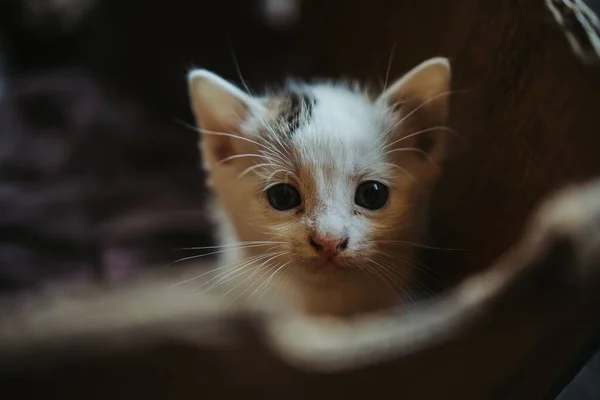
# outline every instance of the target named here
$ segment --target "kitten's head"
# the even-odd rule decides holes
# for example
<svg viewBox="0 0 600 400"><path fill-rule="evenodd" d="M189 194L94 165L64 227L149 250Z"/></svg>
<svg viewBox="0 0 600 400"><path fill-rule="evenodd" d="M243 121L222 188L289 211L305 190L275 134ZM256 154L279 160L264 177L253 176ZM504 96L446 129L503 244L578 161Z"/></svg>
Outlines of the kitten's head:
<svg viewBox="0 0 600 400"><path fill-rule="evenodd" d="M239 241L273 241L271 245L248 247L247 254L274 254L268 263L295 269L294 275L306 280L334 282L347 274L367 273L377 265L399 264L391 257L409 253L411 248L398 243L416 241L417 214L426 202L429 190L436 179L446 151L447 132L444 127L447 117L450 68L447 59L434 58L420 65L393 84L379 96L372 96L356 87L339 84L290 84L284 91L259 97L248 94L207 70L190 71L189 82L192 106L201 134L200 146L210 185L233 225Z"/></svg>

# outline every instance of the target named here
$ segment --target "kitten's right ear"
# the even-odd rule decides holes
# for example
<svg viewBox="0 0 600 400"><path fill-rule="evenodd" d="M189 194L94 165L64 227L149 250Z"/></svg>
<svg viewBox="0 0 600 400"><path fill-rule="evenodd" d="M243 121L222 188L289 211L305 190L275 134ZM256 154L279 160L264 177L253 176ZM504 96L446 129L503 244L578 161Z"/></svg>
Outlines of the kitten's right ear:
<svg viewBox="0 0 600 400"><path fill-rule="evenodd" d="M451 68L448 59L440 57L435 57L423 62L395 82L377 100L392 110L398 110L399 121L403 123L398 132L408 136L402 139L398 138L393 139L398 147L417 148L428 154L428 160L441 164L446 157L448 141L446 133L434 127L444 127L447 122L449 107L449 100L448 96L451 86ZM421 131L419 135L415 133Z"/></svg>
<svg viewBox="0 0 600 400"><path fill-rule="evenodd" d="M189 72L188 77L188 87L192 110L197 124L201 132L201 144L205 166L209 168L228 157L239 153L243 147L247 147L248 142L233 137L230 135L243 136L242 124L252 115L260 113L262 105L255 99L224 79L209 71L202 69L197 69Z"/></svg>

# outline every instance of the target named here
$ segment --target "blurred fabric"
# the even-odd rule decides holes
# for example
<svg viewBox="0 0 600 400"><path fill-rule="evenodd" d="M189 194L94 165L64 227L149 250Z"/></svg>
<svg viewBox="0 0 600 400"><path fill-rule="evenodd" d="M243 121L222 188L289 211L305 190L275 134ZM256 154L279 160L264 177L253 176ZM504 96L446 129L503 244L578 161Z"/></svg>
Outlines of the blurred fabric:
<svg viewBox="0 0 600 400"><path fill-rule="evenodd" d="M261 1L190 2L181 0L163 2L79 0L55 1L8 0L0 5L0 290L38 288L53 282L112 281L127 278L143 267L160 267L185 256L177 248L212 244L212 229L204 213L205 192L197 150L197 135L178 121L193 123L188 110L185 82L186 70L195 64L214 69L233 81L241 78L237 71L240 64L248 81L265 81L291 64L289 45L299 1L278 5ZM264 43L258 47L245 45L250 41Z"/></svg>

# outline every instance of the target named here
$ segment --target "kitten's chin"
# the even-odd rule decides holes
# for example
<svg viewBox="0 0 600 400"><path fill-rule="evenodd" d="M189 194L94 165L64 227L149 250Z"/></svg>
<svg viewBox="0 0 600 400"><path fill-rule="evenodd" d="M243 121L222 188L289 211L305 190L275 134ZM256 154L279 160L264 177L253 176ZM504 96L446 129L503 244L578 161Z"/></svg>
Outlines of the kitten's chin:
<svg viewBox="0 0 600 400"><path fill-rule="evenodd" d="M340 273L342 268L336 263L330 260L325 261L320 261L311 264L307 267L307 271L312 274L320 276L332 276L336 274L336 273Z"/></svg>
<svg viewBox="0 0 600 400"><path fill-rule="evenodd" d="M324 282L328 282L342 279L351 273L351 268L347 261L340 258L334 257L326 259L322 258L309 259L302 262L300 266L303 271L302 275L313 281Z"/></svg>

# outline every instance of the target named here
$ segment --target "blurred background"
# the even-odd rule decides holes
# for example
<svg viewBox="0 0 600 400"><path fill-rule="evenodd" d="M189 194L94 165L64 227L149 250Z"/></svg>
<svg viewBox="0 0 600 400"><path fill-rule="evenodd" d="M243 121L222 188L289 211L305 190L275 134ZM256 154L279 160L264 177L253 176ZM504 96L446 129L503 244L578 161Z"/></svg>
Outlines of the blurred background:
<svg viewBox="0 0 600 400"><path fill-rule="evenodd" d="M568 46L564 34L541 2L464 0L459 7L453 2L430 0L328 0L224 0L220 1L60 0L3 0L0 4L0 290L39 289L57 282L115 282L130 278L145 268L158 268L187 255L174 249L212 244L212 229L204 215L205 190L196 147L197 136L180 122L192 123L185 81L186 72L193 66L208 68L239 84L242 76L251 88L258 91L266 84L278 84L288 77L346 77L381 86L389 69L392 80L431 56L450 56L454 73L451 126L468 143L457 151L434 198L431 244L468 251L436 253L446 260L427 260L447 282L454 282L492 262L518 237L530 212L546 194L567 184L598 175L600 162L590 148L599 148L595 102L600 84L593 70L583 68Z"/></svg>
<svg viewBox="0 0 600 400"><path fill-rule="evenodd" d="M302 5L299 0L267 0L207 2L178 0L167 2L84 0L9 0L0 2L0 291L40 288L56 282L114 282L133 275L141 268L163 265L181 257L173 249L211 244L211 231L203 212L204 187L199 166L195 134L177 121L193 122L188 109L185 72L192 66L208 67L238 82L237 63L250 83L278 82L284 73L313 74L317 62L300 49L297 27Z"/></svg>
<svg viewBox="0 0 600 400"><path fill-rule="evenodd" d="M380 25L379 16L385 10L401 15L416 12L417 2L395 5L382 2L368 6L355 2L353 11L341 3L294 0L228 0L217 2L178 0L163 2L104 0L4 0L0 5L0 290L39 289L57 282L115 282L135 275L141 269L159 267L186 255L176 252L177 248L212 244L211 230L203 209L205 191L196 147L197 135L179 122L193 123L189 110L185 78L188 69L195 66L208 68L239 84L243 77L252 89L259 90L266 84L277 84L289 77L343 76L381 83L393 58L403 59L390 65L403 71L435 53L418 49L422 42L442 39L426 27L413 32L419 39L402 43L393 20ZM444 9L428 16L438 25L444 17Z"/></svg>

